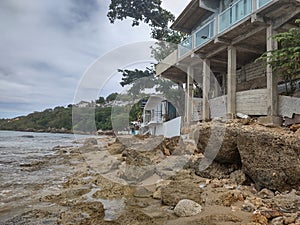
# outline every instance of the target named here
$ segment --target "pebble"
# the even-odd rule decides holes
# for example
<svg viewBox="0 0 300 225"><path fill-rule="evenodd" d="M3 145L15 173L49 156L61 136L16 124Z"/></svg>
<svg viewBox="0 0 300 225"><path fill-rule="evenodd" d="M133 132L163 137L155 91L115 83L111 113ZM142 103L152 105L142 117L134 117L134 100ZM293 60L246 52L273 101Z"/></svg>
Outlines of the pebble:
<svg viewBox="0 0 300 225"><path fill-rule="evenodd" d="M236 206L231 206L231 210L234 212L239 211L239 208Z"/></svg>
<svg viewBox="0 0 300 225"><path fill-rule="evenodd" d="M224 188L231 190L235 189L236 187L232 185L226 185L225 183Z"/></svg>
<svg viewBox="0 0 300 225"><path fill-rule="evenodd" d="M260 211L261 215L265 216L267 219L273 219L273 218L282 216L284 215L280 212L276 210L263 210L265 211Z"/></svg>
<svg viewBox="0 0 300 225"><path fill-rule="evenodd" d="M284 225L284 218L282 217L277 217L273 219L272 218L271 224L274 225Z"/></svg>
<svg viewBox="0 0 300 225"><path fill-rule="evenodd" d="M202 189L206 187L208 185L206 183L202 183L198 185L200 186L199 187Z"/></svg>
<svg viewBox="0 0 300 225"><path fill-rule="evenodd" d="M268 219L264 216L259 213L260 212L255 211L252 217L253 222L259 223L259 224L263 225L267 225L268 223Z"/></svg>
<svg viewBox="0 0 300 225"><path fill-rule="evenodd" d="M162 198L161 194L161 190L160 189L154 192L153 193L153 198L156 199L161 199Z"/></svg>
<svg viewBox="0 0 300 225"><path fill-rule="evenodd" d="M297 219L298 216L297 213L292 213L294 214L289 214L289 216L285 217L284 218L284 222L285 224L289 224L294 223Z"/></svg>
<svg viewBox="0 0 300 225"><path fill-rule="evenodd" d="M275 196L273 192L265 188L261 190L258 194L259 197L264 198L268 198L269 199L274 197Z"/></svg>
<svg viewBox="0 0 300 225"><path fill-rule="evenodd" d="M253 204L249 202L250 203L243 204L241 210L247 212L253 212L256 208Z"/></svg>

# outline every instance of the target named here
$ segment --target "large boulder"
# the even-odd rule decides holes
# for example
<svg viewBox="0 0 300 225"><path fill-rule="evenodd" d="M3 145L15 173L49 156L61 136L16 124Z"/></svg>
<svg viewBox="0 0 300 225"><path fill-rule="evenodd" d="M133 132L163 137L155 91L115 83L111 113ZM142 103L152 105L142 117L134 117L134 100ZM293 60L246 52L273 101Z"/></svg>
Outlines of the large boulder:
<svg viewBox="0 0 300 225"><path fill-rule="evenodd" d="M184 199L180 200L174 209L174 212L177 216L182 217L186 217L193 216L199 214L202 210L202 209L201 205L191 200L187 199Z"/></svg>
<svg viewBox="0 0 300 225"><path fill-rule="evenodd" d="M210 123L206 123L199 125L194 133L194 137L197 143L197 151L204 154L205 157L220 163L240 164L240 157L239 152L237 146L237 137L238 133L235 124L229 124L217 122L212 122Z"/></svg>
<svg viewBox="0 0 300 225"><path fill-rule="evenodd" d="M287 132L279 128L267 128L256 125L257 126L244 127L238 131L237 145L241 157L242 167L243 171L254 181L258 188L261 188L265 187L272 190L284 190L294 188L299 189L300 185L300 139L298 138L292 133Z"/></svg>
<svg viewBox="0 0 300 225"><path fill-rule="evenodd" d="M189 163L188 167L193 168L198 176L212 178L216 177L219 178L228 176L228 174L241 167L243 172L256 184L257 188L267 188L271 190L289 190L293 188L299 189L300 185L300 138L294 133L283 128L270 128L258 125L259 124L244 125L238 121L233 121L222 124L217 122L199 124L194 134L197 143L198 151L204 154L206 160L211 165L204 170L201 166L203 158Z"/></svg>

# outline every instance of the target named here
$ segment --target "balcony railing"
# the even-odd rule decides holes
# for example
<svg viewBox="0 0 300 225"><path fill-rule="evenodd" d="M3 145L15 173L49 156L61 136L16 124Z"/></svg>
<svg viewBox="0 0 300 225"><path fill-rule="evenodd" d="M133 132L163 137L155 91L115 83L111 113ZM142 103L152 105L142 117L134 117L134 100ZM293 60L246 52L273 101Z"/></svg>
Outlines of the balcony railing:
<svg viewBox="0 0 300 225"><path fill-rule="evenodd" d="M268 3L272 1L273 0L257 0L257 8L261 8L262 7Z"/></svg>
<svg viewBox="0 0 300 225"><path fill-rule="evenodd" d="M194 49L199 47L203 45L214 37L214 36L227 30L235 24L242 20L248 16L255 11L261 8L273 0L256 0L257 4L253 5L254 0L239 0L227 9L218 15L213 19L204 25L191 35L180 44L178 48L178 58L180 58ZM217 25L217 30L216 28Z"/></svg>
<svg viewBox="0 0 300 225"><path fill-rule="evenodd" d="M192 40L192 36L187 37L183 42L180 43L182 44L179 44L178 49L178 57L180 58L186 54L186 53L190 52L193 48Z"/></svg>
<svg viewBox="0 0 300 225"><path fill-rule="evenodd" d="M193 34L194 36L194 48L196 48L202 45L208 41L214 36L215 36L215 19L214 19L208 23L207 24L203 26Z"/></svg>
<svg viewBox="0 0 300 225"><path fill-rule="evenodd" d="M225 30L241 20L252 13L252 0L240 0L224 11L220 14L219 15L219 33L223 32Z"/></svg>

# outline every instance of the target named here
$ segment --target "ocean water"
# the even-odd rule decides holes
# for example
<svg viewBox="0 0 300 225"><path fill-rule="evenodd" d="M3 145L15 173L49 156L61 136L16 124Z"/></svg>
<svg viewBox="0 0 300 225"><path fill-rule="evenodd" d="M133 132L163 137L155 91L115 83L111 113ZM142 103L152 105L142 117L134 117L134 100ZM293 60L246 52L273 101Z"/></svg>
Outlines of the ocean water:
<svg viewBox="0 0 300 225"><path fill-rule="evenodd" d="M54 164L56 165L47 164L47 159L53 157L56 153L56 151L52 149L57 146L68 146L72 147L81 145L84 139L89 136L68 134L37 133L8 131L0 131L0 223L13 216L29 208L34 206L33 199L38 199L38 196L59 189L66 176L70 175L70 170L62 163Z"/></svg>
<svg viewBox="0 0 300 225"><path fill-rule="evenodd" d="M41 171L37 171L37 173L22 173L22 167L26 168L28 164L39 163L45 156L49 156L54 154L53 147L58 146L74 146L78 145L76 139L73 134L61 134L39 133L24 132L6 131L0 131L0 186L7 186L20 183L24 184L31 183L38 181L46 177L39 176Z"/></svg>

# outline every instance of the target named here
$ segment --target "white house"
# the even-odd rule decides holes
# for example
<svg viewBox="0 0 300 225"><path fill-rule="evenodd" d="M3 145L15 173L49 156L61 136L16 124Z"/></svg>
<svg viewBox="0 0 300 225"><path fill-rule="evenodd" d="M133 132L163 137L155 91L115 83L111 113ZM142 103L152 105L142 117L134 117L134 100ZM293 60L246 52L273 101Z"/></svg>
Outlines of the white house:
<svg viewBox="0 0 300 225"><path fill-rule="evenodd" d="M176 136L180 136L181 120L182 119L178 114L176 108L168 101L162 96L156 95L152 95L148 100L144 108L143 117L142 129L144 132L148 132L152 135L162 135L168 138Z"/></svg>

